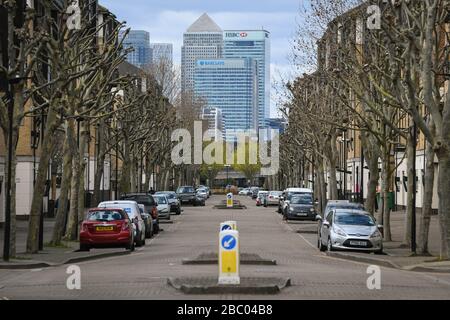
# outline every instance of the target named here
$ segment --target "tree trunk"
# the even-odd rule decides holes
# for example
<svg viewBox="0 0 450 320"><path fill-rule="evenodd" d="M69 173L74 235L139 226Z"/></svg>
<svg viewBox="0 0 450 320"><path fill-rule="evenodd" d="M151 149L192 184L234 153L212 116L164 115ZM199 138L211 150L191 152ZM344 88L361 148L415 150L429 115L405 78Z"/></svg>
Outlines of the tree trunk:
<svg viewBox="0 0 450 320"><path fill-rule="evenodd" d="M390 150L389 146L385 146L383 153L383 157L382 161L383 161L382 183L383 213L384 238L385 241L392 241L392 238L390 222L390 209L388 199L391 183L392 185L392 178L390 158Z"/></svg>
<svg viewBox="0 0 450 320"><path fill-rule="evenodd" d="M77 208L78 210L76 224L76 230L78 230L79 223L84 219L86 198L86 190L85 188L86 180L85 176L86 172L86 166L89 166L90 162L90 155L87 156L86 160L84 156L88 149L87 147L90 142L90 134L89 132L90 124L86 122L83 122L82 131L80 142L79 176L78 177L79 180L78 185L78 203ZM79 234L77 231L74 238L77 239ZM87 184L89 184L89 176L87 179Z"/></svg>
<svg viewBox="0 0 450 320"><path fill-rule="evenodd" d="M104 138L105 137L104 132L104 125L102 121L97 128L97 133L96 146L97 154L95 155L96 159L96 167L94 177L94 184L93 205L97 205L99 203L103 200L103 194L104 190L101 188L101 184L104 173L104 164L106 156L106 142Z"/></svg>
<svg viewBox="0 0 450 320"><path fill-rule="evenodd" d="M429 255L428 246L429 231L431 219L432 210L432 206L434 183L434 162L435 154L431 144L427 142L425 154L426 159L425 178L425 182L423 195L423 199L422 212L420 217L419 226L419 230L418 255Z"/></svg>
<svg viewBox="0 0 450 320"><path fill-rule="evenodd" d="M416 179L416 172L414 172L414 163L416 160L414 156L414 151L413 131L414 129L410 128L410 133L408 137L407 146L407 176L408 180L407 185L408 189L407 196L407 206L405 218L404 232L404 236L402 246L409 247L411 243L411 231L412 221L413 209L416 204L414 202L414 192L417 190L414 190L414 179Z"/></svg>
<svg viewBox="0 0 450 320"><path fill-rule="evenodd" d="M439 206L439 216L440 226L441 244L440 249L441 253L440 255L441 259L448 259L450 256L449 248L450 250L450 237L449 233L450 227L450 163L450 156L449 151L445 151L445 155L443 151L439 157L439 169L438 184Z"/></svg>
<svg viewBox="0 0 450 320"><path fill-rule="evenodd" d="M29 221L26 251L28 253L38 253L39 249L39 235L40 223L42 212L42 200L44 196L49 163L51 157L54 137L54 133L57 128L57 120L54 108L50 107L47 118L45 131L41 149L40 159L32 201Z"/></svg>
<svg viewBox="0 0 450 320"><path fill-rule="evenodd" d="M378 157L372 157L368 158L366 157L370 173L369 178L367 185L367 197L365 205L366 210L373 215L375 214L375 205L377 188L379 181L379 172L378 163L379 161Z"/></svg>
<svg viewBox="0 0 450 320"><path fill-rule="evenodd" d="M68 125L66 135L66 140L64 146L63 174L61 185L60 197L59 197L57 214L56 214L51 243L56 246L60 244L65 230L65 225L67 218L68 212L68 196L70 189L70 184L72 176L72 160L73 158L71 145L73 145L73 133L72 128Z"/></svg>

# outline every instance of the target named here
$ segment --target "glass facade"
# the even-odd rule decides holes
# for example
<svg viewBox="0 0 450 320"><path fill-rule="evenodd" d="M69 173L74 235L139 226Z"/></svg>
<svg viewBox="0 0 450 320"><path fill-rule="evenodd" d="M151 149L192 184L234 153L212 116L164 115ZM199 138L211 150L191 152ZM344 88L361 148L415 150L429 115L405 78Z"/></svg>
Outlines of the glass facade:
<svg viewBox="0 0 450 320"><path fill-rule="evenodd" d="M127 36L124 41L124 48L134 48L133 52L128 53L127 57L127 61L132 64L140 68L146 67L151 63L152 59L152 51L150 45L150 36L149 32L140 30L131 30ZM123 34L122 32L121 36L122 38Z"/></svg>
<svg viewBox="0 0 450 320"><path fill-rule="evenodd" d="M161 60L162 61L171 65L172 65L173 59L173 45L169 43L152 43L150 46L152 50L152 63L155 64L159 64Z"/></svg>
<svg viewBox="0 0 450 320"><path fill-rule="evenodd" d="M217 108L221 110L224 122L225 136L227 141L235 141L235 131L247 131L251 129L256 129L257 123L257 117L258 97L255 93L258 87L257 67L255 61L248 59L220 59L198 60L196 63L194 79L195 87L195 93L206 100L209 108Z"/></svg>
<svg viewBox="0 0 450 320"><path fill-rule="evenodd" d="M259 103L258 108L258 119L259 127L267 127L266 119L270 117L270 33L265 30L229 30L224 32L223 36L224 42L223 57L231 59L236 58L251 58L257 62L258 74L258 99Z"/></svg>

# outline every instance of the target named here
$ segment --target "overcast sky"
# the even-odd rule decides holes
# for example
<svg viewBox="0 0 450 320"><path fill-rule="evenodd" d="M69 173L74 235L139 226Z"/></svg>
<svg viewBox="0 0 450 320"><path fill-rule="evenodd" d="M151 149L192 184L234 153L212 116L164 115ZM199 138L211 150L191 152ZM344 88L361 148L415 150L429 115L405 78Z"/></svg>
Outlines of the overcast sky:
<svg viewBox="0 0 450 320"><path fill-rule="evenodd" d="M179 65L181 58L181 47L183 39L183 34L190 25L204 12L208 13L222 29L258 29L263 28L271 32L271 59L272 81L280 72L284 74L288 73L290 63L288 57L291 51L290 42L295 32L298 13L302 0L125 0L100 0L101 4L106 7L122 21L126 21L128 26L133 29L149 31L151 42L168 42L174 44L174 62ZM276 112L272 109L272 115Z"/></svg>

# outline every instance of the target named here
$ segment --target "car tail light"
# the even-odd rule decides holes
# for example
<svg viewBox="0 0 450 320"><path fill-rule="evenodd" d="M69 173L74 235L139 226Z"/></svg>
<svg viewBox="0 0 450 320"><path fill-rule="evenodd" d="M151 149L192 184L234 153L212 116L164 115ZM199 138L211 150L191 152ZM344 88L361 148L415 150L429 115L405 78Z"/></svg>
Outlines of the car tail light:
<svg viewBox="0 0 450 320"><path fill-rule="evenodd" d="M85 223L83 223L82 226L82 231L87 232L88 232L88 225Z"/></svg>
<svg viewBox="0 0 450 320"><path fill-rule="evenodd" d="M154 219L158 218L157 217L157 210L154 206L152 209L152 213L151 214Z"/></svg>
<svg viewBox="0 0 450 320"><path fill-rule="evenodd" d="M125 222L122 224L122 231L128 231L130 227L129 223Z"/></svg>

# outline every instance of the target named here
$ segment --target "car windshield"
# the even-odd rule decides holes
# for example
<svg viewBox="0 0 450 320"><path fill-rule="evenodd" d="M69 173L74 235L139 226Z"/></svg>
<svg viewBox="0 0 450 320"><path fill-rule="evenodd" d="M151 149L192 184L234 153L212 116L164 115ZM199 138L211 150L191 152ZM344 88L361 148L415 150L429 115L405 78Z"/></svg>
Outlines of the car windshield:
<svg viewBox="0 0 450 320"><path fill-rule="evenodd" d="M293 195L290 200L292 204L301 204L310 205L313 203L313 199L311 195L307 194L302 194L304 195Z"/></svg>
<svg viewBox="0 0 450 320"><path fill-rule="evenodd" d="M108 222L113 221L124 220L125 216L118 211L111 211L107 210L109 211L97 211L90 213L87 220L90 221L101 221Z"/></svg>
<svg viewBox="0 0 450 320"><path fill-rule="evenodd" d="M167 204L167 201L165 197L163 196L159 196L155 197L157 198L157 203L160 204Z"/></svg>
<svg viewBox="0 0 450 320"><path fill-rule="evenodd" d="M193 187L180 187L179 189L178 187L177 193L194 193L195 191Z"/></svg>
<svg viewBox="0 0 450 320"><path fill-rule="evenodd" d="M327 211L334 209L364 209L364 206L361 204L348 203L344 204L333 204L328 206Z"/></svg>
<svg viewBox="0 0 450 320"><path fill-rule="evenodd" d="M345 213L337 213L335 218L335 222L336 224L345 225L368 226L375 226L375 223L373 219L370 215L361 214Z"/></svg>

